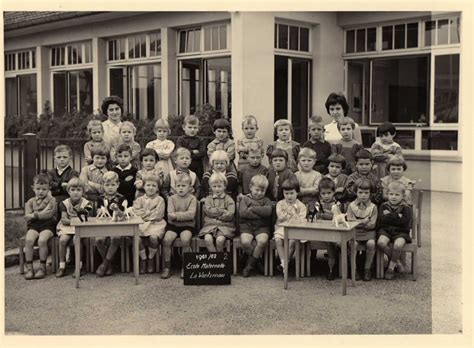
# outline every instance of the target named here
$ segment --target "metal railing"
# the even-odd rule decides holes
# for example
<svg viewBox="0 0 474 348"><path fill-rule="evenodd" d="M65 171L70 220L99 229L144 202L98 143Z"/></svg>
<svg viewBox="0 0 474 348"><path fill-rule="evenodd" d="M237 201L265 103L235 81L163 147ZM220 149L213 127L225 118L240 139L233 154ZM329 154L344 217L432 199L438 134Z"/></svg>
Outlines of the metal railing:
<svg viewBox="0 0 474 348"><path fill-rule="evenodd" d="M5 138L4 157L4 200L6 210L16 210L23 209L25 204L24 197L25 184L24 177L24 172L25 160L24 156L25 152L26 140L22 138Z"/></svg>

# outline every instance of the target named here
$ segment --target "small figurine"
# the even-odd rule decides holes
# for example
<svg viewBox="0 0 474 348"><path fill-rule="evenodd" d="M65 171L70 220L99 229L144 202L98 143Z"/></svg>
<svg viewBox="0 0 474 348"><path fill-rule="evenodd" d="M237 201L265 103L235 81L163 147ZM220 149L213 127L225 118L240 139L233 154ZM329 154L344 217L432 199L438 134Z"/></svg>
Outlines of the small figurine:
<svg viewBox="0 0 474 348"><path fill-rule="evenodd" d="M113 211L112 220L113 221L115 222L122 221L125 219L125 215L123 210L121 209L124 207L121 207L115 203L113 203L110 205L110 209Z"/></svg>
<svg viewBox="0 0 474 348"><path fill-rule="evenodd" d="M104 199L104 205L98 209L98 212L96 216L97 219L111 218L111 216L108 210L108 200L106 199Z"/></svg>
<svg viewBox="0 0 474 348"><path fill-rule="evenodd" d="M316 217L320 210L320 206L319 202L315 202L314 205L312 204L309 205L308 214L308 222L314 222L316 218Z"/></svg>
<svg viewBox="0 0 474 348"><path fill-rule="evenodd" d="M339 228L339 224L341 224L348 228L349 228L349 225L346 220L346 214L341 213L340 207L342 203L338 202L332 206L331 209L331 211L333 214L332 224Z"/></svg>
<svg viewBox="0 0 474 348"><path fill-rule="evenodd" d="M132 207L128 207L128 201L124 200L122 204L123 208L124 206L124 210L125 218L127 219L131 219L129 218L133 217L137 215L133 212L133 205Z"/></svg>
<svg viewBox="0 0 474 348"><path fill-rule="evenodd" d="M77 216L81 222L88 221L89 211L87 209L81 208L74 208L72 209L76 212Z"/></svg>

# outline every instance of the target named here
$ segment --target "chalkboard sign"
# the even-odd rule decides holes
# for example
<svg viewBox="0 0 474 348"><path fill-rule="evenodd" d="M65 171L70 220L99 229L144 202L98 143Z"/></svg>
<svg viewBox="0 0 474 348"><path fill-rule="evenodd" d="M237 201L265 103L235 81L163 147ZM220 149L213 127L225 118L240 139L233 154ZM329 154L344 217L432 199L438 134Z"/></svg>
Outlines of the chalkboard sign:
<svg viewBox="0 0 474 348"><path fill-rule="evenodd" d="M224 285L231 284L231 254L228 252L192 252L188 253L184 253L184 261L183 265L184 271L184 285Z"/></svg>

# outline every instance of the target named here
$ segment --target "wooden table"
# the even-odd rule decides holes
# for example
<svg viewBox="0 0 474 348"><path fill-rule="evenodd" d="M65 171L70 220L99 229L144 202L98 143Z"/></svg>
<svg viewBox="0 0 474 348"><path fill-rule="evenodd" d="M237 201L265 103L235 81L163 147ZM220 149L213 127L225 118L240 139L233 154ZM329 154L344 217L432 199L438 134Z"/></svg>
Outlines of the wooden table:
<svg viewBox="0 0 474 348"><path fill-rule="evenodd" d="M135 284L138 284L139 264L139 233L138 225L144 222L141 218L135 217L122 221L114 222L110 218L102 219L97 219L90 216L87 222L82 222L77 218L73 218L70 225L75 227L75 259L76 265L75 270L76 288L79 288L80 269L81 251L81 247L80 238L101 237L110 237L133 236L133 267L135 280ZM91 252L95 252L92 249Z"/></svg>
<svg viewBox="0 0 474 348"><path fill-rule="evenodd" d="M342 226L337 227L332 224L332 221L319 220L315 222L287 223L280 224L284 229L284 249L285 253L284 266L284 289L287 289L288 278L289 239L295 239L297 244L301 240L328 242L339 242L341 245L341 251L340 260L342 267L342 294L346 296L347 280L347 242L350 241L351 245L351 271L352 285L355 286L355 258L356 254L355 245L355 227L360 223L356 221L348 222L349 228ZM299 266L297 263L296 279L299 280Z"/></svg>

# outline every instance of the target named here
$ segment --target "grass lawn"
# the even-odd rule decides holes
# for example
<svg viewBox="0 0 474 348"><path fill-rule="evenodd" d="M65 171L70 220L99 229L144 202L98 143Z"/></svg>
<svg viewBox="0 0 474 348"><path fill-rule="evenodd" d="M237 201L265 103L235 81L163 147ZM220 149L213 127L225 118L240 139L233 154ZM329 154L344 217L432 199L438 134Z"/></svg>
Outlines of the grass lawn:
<svg viewBox="0 0 474 348"><path fill-rule="evenodd" d="M26 222L23 217L23 214L17 213L11 213L9 212L5 214L5 251L11 249L15 248L19 246L19 239L26 234Z"/></svg>

